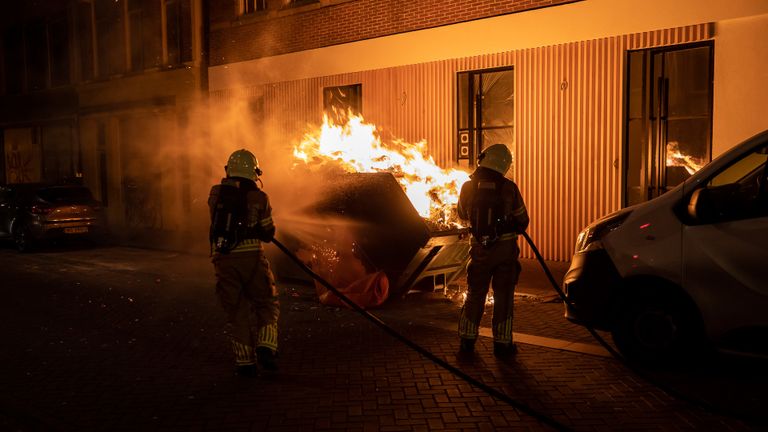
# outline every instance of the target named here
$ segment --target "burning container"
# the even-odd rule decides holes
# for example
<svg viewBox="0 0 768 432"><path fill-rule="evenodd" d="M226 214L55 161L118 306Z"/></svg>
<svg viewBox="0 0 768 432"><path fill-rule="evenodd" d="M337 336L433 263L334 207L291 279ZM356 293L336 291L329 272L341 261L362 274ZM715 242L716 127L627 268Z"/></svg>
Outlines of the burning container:
<svg viewBox="0 0 768 432"><path fill-rule="evenodd" d="M369 271L384 271L390 282L390 296L400 296L417 286L433 289L439 284L446 286L463 271L469 259L468 229L436 224L420 216L393 175L386 172L374 173L348 173L334 176L328 180L327 195L310 210L319 218L342 218L350 223L345 227L355 242L355 255L362 261ZM279 265L276 270L279 276L284 276Z"/></svg>

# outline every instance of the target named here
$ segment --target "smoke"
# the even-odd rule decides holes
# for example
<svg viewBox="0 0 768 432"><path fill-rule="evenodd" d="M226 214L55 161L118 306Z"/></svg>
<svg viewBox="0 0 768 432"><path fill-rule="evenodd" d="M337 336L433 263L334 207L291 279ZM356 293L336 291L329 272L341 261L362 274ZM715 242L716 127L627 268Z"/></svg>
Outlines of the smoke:
<svg viewBox="0 0 768 432"><path fill-rule="evenodd" d="M212 97L208 104L200 103L188 107L182 114L170 112L126 119L121 122L121 182L126 218L125 223L129 229L157 228L171 235L154 239L158 246L174 249L180 247L208 251L208 229L210 217L207 201L211 187L221 181L229 155L239 149L249 150L256 156L263 174L257 183L269 196L279 239L288 235L307 244L321 242L335 231L345 230L349 222L339 218L322 217L311 212L315 203L323 199L324 189L323 173L312 171L303 163L297 164L292 151L306 131L319 125L295 122L288 124L280 111L266 115L262 96L257 93L244 96L235 95Z"/></svg>

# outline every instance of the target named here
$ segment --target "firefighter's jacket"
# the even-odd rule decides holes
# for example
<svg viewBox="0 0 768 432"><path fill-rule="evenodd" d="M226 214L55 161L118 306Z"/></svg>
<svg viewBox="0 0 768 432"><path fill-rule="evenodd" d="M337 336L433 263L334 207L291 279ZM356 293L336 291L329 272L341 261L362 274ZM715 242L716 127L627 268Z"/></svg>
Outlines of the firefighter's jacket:
<svg viewBox="0 0 768 432"><path fill-rule="evenodd" d="M235 186L246 193L246 219L239 236L240 240L230 252L240 252L262 250L261 241L270 241L274 235L275 229L272 217L272 211L268 195L256 186L252 180L237 177L223 178L221 184L212 186L209 196L208 203L212 217L217 201L221 185L229 185Z"/></svg>
<svg viewBox="0 0 768 432"><path fill-rule="evenodd" d="M472 213L472 205L474 192L477 188L477 183L502 181L501 193L504 205L504 221L498 241L516 239L517 234L526 230L529 223L529 217L522 197L517 185L496 171L483 167L478 167L467 182L462 185L457 209L459 218L463 220L469 220Z"/></svg>

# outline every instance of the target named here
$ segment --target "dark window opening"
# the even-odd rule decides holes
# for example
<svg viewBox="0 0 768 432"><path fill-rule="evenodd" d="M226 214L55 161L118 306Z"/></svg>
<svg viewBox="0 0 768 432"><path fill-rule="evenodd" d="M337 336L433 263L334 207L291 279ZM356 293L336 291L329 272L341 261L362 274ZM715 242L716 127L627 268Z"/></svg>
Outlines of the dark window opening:
<svg viewBox="0 0 768 432"><path fill-rule="evenodd" d="M131 54L131 71L137 71L157 67L162 64L162 34L160 0L138 0L131 2L128 16Z"/></svg>
<svg viewBox="0 0 768 432"><path fill-rule="evenodd" d="M362 84L356 84L344 86L328 87L323 89L323 105L324 113L337 122L342 121L350 115L354 116L358 116L362 114Z"/></svg>
<svg viewBox="0 0 768 432"><path fill-rule="evenodd" d="M52 19L48 27L51 64L51 86L58 86L65 85L70 83L70 61L69 38L69 31L66 13L61 13Z"/></svg>
<svg viewBox="0 0 768 432"><path fill-rule="evenodd" d="M265 11L267 7L266 0L242 0L242 5L241 9L243 15L251 14L256 12Z"/></svg>
<svg viewBox="0 0 768 432"><path fill-rule="evenodd" d="M27 72L29 88L30 91L41 90L47 88L48 74L48 56L47 31L45 23L41 21L36 21L29 25L26 32L27 44Z"/></svg>
<svg viewBox="0 0 768 432"><path fill-rule="evenodd" d="M18 26L7 29L4 35L4 60L5 82L5 91L9 94L17 94L22 92L24 88L24 63L25 65L24 56L23 33L21 26Z"/></svg>
<svg viewBox="0 0 768 432"><path fill-rule="evenodd" d="M76 18L77 22L77 40L79 55L80 78L83 80L91 80L95 76L94 69L93 25L93 7L91 3L85 2L81 2L77 4Z"/></svg>
<svg viewBox="0 0 768 432"><path fill-rule="evenodd" d="M123 0L96 0L95 6L96 26L97 36L98 70L99 76L106 77L124 72L126 67L125 60L125 37L123 23Z"/></svg>
<svg viewBox="0 0 768 432"><path fill-rule="evenodd" d="M168 57L167 63L173 65L192 60L191 10L190 0L166 0L165 4L166 12L166 41Z"/></svg>

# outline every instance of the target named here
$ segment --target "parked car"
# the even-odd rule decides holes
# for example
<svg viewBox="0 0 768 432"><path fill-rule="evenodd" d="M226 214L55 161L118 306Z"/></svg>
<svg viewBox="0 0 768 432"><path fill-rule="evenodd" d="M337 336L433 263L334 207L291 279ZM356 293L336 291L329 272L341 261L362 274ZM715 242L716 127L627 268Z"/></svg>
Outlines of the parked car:
<svg viewBox="0 0 768 432"><path fill-rule="evenodd" d="M13 240L20 251L30 250L38 241L63 237L77 237L102 235L104 231L104 224L100 202L94 199L92 193L87 187L78 185L13 184L0 187L0 238L9 238Z"/></svg>
<svg viewBox="0 0 768 432"><path fill-rule="evenodd" d="M662 363L691 357L706 347L713 347L720 351L768 355L768 162L768 130L738 145L712 161L676 188L657 198L616 212L592 223L578 235L575 253L563 283L569 301L564 315L571 321L610 331L617 346L626 357L645 362Z"/></svg>

